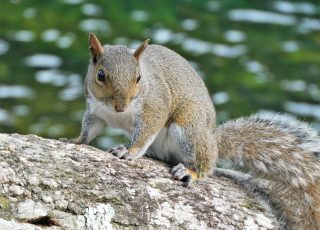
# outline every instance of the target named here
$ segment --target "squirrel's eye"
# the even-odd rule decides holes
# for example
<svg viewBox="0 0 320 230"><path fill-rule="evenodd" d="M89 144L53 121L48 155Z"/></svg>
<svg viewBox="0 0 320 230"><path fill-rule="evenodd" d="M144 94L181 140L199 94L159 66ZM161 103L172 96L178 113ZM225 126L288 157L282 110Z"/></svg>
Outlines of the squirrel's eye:
<svg viewBox="0 0 320 230"><path fill-rule="evenodd" d="M140 81L141 77L140 73L137 78L137 83Z"/></svg>
<svg viewBox="0 0 320 230"><path fill-rule="evenodd" d="M105 75L103 70L99 70L97 74L97 79L100 81L105 81Z"/></svg>

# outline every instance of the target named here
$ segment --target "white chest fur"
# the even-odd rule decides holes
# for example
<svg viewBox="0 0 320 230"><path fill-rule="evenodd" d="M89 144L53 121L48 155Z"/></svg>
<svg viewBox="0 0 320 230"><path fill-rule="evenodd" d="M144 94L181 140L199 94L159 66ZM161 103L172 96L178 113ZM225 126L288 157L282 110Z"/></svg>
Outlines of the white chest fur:
<svg viewBox="0 0 320 230"><path fill-rule="evenodd" d="M100 101L96 100L90 100L92 101L88 101L90 112L106 122L109 127L123 129L130 137L133 133L135 120L136 111L134 102L131 103L125 112L120 112L122 113L115 112L115 110L106 104Z"/></svg>

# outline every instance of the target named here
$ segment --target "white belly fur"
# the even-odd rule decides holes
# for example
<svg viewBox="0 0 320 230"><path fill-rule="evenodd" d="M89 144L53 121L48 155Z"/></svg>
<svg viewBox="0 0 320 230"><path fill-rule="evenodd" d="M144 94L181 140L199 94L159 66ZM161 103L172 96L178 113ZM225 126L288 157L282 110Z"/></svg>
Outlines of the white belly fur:
<svg viewBox="0 0 320 230"><path fill-rule="evenodd" d="M174 163L178 163L183 162L185 157L184 158L183 153L179 142L177 138L177 134L181 133L181 129L177 124L173 123L172 122L169 126L169 127L161 129L155 140L149 149L147 153L149 156L160 160Z"/></svg>

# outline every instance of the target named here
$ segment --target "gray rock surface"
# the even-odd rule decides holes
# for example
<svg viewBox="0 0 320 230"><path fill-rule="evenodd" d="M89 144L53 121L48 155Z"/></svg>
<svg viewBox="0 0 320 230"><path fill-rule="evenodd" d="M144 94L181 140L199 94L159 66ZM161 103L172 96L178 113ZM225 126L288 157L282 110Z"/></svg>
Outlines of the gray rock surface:
<svg viewBox="0 0 320 230"><path fill-rule="evenodd" d="M57 140L45 139L34 135L0 134L0 229L17 229L21 230L46 229L90 229L94 230L103 229L228 229L278 229L278 223L274 216L262 202L228 179L213 176L205 180L199 181L190 188L184 188L179 181L172 180L166 165L160 162L145 158L130 162L121 160L98 149L88 146L61 142Z"/></svg>

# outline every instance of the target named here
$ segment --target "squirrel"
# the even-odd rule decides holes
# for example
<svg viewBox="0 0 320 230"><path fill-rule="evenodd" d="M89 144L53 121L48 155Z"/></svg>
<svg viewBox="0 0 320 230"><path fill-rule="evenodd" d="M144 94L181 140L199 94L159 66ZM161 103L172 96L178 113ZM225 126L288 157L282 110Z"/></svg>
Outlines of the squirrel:
<svg viewBox="0 0 320 230"><path fill-rule="evenodd" d="M215 171L217 175L230 177L253 190L257 190L268 199L270 204L277 210L284 229L320 229L320 137L308 125L285 115L259 114L239 119L217 126L214 106L204 82L188 62L178 54L168 48L158 45L149 45L146 39L136 50L119 45L102 45L96 36L90 32L89 38L90 62L85 80L84 91L86 98L86 110L83 118L80 136L74 140L78 144L87 144L94 139L101 129L106 125L124 130L131 140L129 144L111 148L108 152L122 159L134 160L146 155L175 165L169 170L174 179L181 180L185 186L190 186L194 180L203 178ZM250 170L253 176L242 176L236 172L220 169L214 170L216 161L221 159L229 160L241 170ZM256 176L265 180L263 184L256 180Z"/></svg>

